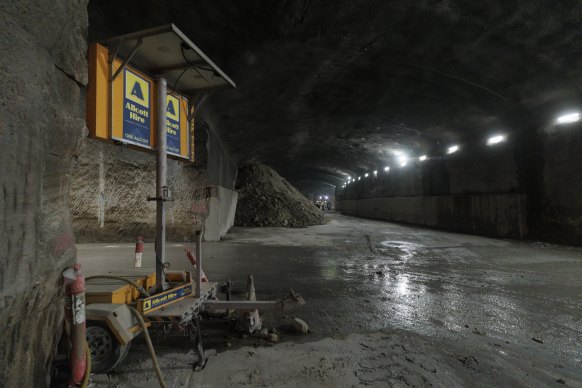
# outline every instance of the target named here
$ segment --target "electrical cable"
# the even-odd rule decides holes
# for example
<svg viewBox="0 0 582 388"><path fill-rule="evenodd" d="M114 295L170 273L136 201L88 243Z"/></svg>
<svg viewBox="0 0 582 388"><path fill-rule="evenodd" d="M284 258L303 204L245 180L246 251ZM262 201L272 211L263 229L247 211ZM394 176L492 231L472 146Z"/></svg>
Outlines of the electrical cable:
<svg viewBox="0 0 582 388"><path fill-rule="evenodd" d="M134 287L142 294L146 297L150 297L151 296L144 288L140 286L136 283L128 279L122 277L111 275L97 275L93 276L90 276L85 278L86 282L87 281L94 279L100 279L98 278L117 280L123 281L133 286Z"/></svg>
<svg viewBox="0 0 582 388"><path fill-rule="evenodd" d="M144 334L148 348L156 373L159 383L162 388L166 388L167 386L164 380L153 345L146 326L145 322L142 317L140 313L132 306L128 306L132 312L139 322L144 332Z"/></svg>
<svg viewBox="0 0 582 388"><path fill-rule="evenodd" d="M187 68L183 70L174 83L173 87L171 89L173 90L167 95L172 95L176 92L176 88L178 83L180 79L184 74L187 70L191 69L189 68Z"/></svg>
<svg viewBox="0 0 582 388"><path fill-rule="evenodd" d="M181 48L181 52L184 60L193 67L204 70L209 72L213 72L214 74L214 70L212 69L205 68L201 66L196 64L197 63L192 62L188 59L187 58L184 52L184 48L182 46Z"/></svg>
<svg viewBox="0 0 582 388"><path fill-rule="evenodd" d="M181 52L184 60L191 66L183 70L180 74L176 80L173 85L172 90L168 95L172 95L176 92L176 88L178 83L181 78L185 73L188 70L196 68L204 70L210 72L212 72L214 77L214 70L205 68L201 66L197 65L186 58L183 47L181 47Z"/></svg>

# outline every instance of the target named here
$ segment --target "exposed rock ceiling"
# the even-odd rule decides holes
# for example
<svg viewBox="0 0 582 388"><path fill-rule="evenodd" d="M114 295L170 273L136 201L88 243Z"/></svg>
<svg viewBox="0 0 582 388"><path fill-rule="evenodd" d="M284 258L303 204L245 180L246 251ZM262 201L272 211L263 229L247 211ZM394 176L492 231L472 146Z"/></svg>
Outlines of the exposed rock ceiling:
<svg viewBox="0 0 582 388"><path fill-rule="evenodd" d="M252 160L267 163L300 188L318 190L342 183L345 178L391 164L396 150L405 150L413 155L442 153L448 144L480 142L495 131L533 130L553 120L555 115L578 105L582 96L579 84L582 74L582 1L549 1L457 1L253 0L241 1L133 0L129 1L93 0L90 4L90 41L110 36L173 22L209 55L237 84L237 90L213 93L205 102L200 113L223 137L230 149L241 161Z"/></svg>

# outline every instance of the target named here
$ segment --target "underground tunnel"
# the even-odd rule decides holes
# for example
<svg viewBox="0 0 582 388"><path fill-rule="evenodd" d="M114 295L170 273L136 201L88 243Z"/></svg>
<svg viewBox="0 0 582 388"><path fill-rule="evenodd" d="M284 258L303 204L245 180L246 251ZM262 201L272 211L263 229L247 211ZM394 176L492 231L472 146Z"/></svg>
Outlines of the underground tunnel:
<svg viewBox="0 0 582 388"><path fill-rule="evenodd" d="M574 0L463 1L289 0L198 1L108 0L11 0L0 6L1 90L0 151L0 387L311 386L459 386L582 386L582 90L581 3Z"/></svg>

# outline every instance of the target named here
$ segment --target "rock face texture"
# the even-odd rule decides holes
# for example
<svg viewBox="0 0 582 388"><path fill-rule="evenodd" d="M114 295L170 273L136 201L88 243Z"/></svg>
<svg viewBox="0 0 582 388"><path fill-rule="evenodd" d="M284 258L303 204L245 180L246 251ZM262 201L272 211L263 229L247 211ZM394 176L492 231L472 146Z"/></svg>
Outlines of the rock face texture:
<svg viewBox="0 0 582 388"><path fill-rule="evenodd" d="M84 86L87 81L85 54L86 56L87 0L38 1L23 0L3 3L0 9L0 68L3 74L0 80L2 115L0 122L0 163L2 170L0 177L0 315L0 387L42 387L48 384L50 364L56 341L60 336L63 313L63 292L62 271L75 261L75 249L69 207L70 170L72 155L77 153L84 126Z"/></svg>
<svg viewBox="0 0 582 388"><path fill-rule="evenodd" d="M71 206L75 238L79 242L110 241L133 241L138 234L151 241L155 238L156 209L155 202L146 200L155 194L156 157L153 153L111 143L85 138L72 169ZM237 161L204 120L197 120L194 133L195 141L195 163L174 159L168 159L168 184L173 200L167 203L167 239L177 241L192 240L196 230L204 230L204 239L216 241L224 236L233 225L237 194L233 191L237 172Z"/></svg>
<svg viewBox="0 0 582 388"><path fill-rule="evenodd" d="M235 225L242 226L267 226L290 227L304 227L324 223L324 217L320 210L294 187L270 167L258 164L249 164L244 166L239 170L236 188L239 192L239 196L235 219Z"/></svg>
<svg viewBox="0 0 582 388"><path fill-rule="evenodd" d="M73 166L72 173L71 206L75 235L78 242L103 241L133 241L138 234L149 240L155 239L156 207L155 202L146 200L148 196L155 196L156 163L154 154L91 139L85 139L81 151ZM168 183L173 200L167 203L167 239L181 241L185 239L193 240L195 230L201 230L208 212L208 206L204 192L207 185L207 172L205 168L196 168L191 164L176 160L168 159Z"/></svg>

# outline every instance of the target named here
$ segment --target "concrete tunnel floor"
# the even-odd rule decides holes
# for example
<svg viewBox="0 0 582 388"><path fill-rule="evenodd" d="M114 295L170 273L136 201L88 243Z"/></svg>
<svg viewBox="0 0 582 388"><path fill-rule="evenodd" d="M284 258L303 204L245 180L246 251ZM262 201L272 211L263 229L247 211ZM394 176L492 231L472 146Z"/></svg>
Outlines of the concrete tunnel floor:
<svg viewBox="0 0 582 388"><path fill-rule="evenodd" d="M260 386L357 386L361 385L394 386L473 386L500 385L523 386L582 386L582 249L527 241L513 241L452 233L328 213L328 224L299 229L275 228L233 228L224 241L203 243L203 267L211 281L235 280L235 288L243 292L248 272L254 274L257 299L277 299L287 294L288 286L302 294L308 304L292 313L310 323L310 334L300 335L286 331L288 318L279 313L263 314L266 326L279 328L282 341L274 345L253 337L242 338L226 326L203 324L205 346L210 358L207 366L202 372L191 372L194 356L189 340L176 333L153 339L168 386L228 386L249 384ZM128 358L110 374L93 376L97 386L158 386L145 343L139 341L132 345ZM133 267L133 244L77 244L79 260L88 276ZM183 252L184 243L169 243L167 250L172 269L188 269L188 263ZM153 244L146 244L144 267L154 267Z"/></svg>

